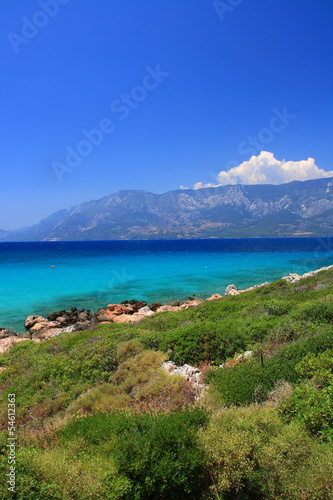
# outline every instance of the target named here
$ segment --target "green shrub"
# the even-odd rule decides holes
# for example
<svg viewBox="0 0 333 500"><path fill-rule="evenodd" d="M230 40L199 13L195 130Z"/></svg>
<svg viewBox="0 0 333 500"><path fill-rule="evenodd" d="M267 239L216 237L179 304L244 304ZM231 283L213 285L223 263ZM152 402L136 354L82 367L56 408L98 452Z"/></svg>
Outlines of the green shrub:
<svg viewBox="0 0 333 500"><path fill-rule="evenodd" d="M279 380L284 380L291 383L298 383L306 377L298 372L295 367L308 353L316 353L321 352L332 346L333 340L333 335L331 329L308 339L300 340L292 344L284 346L274 355L266 359L264 356L264 366L261 366L260 359L252 359L248 362L237 365L232 368L226 368L213 370L208 373L208 379L212 384L215 390L221 394L222 401L227 405L236 404L250 404L257 401L255 397L255 391L260 389L262 401L266 396L274 387Z"/></svg>
<svg viewBox="0 0 333 500"><path fill-rule="evenodd" d="M332 449L324 447L307 435L302 427L298 423L284 424L273 408L256 406L245 408L229 408L216 413L211 419L206 429L201 432L200 439L206 451L210 476L212 478L217 498L232 500L236 498L271 500L283 499L298 500L329 500L333 492L333 460Z"/></svg>
<svg viewBox="0 0 333 500"><path fill-rule="evenodd" d="M297 386L289 398L281 405L281 412L287 420L295 419L303 423L308 432L326 439L333 441L333 350L331 349L317 355L310 354L305 357L301 362L296 365L295 370L303 376L312 379Z"/></svg>
<svg viewBox="0 0 333 500"><path fill-rule="evenodd" d="M319 323L333 323L333 302L318 302L314 303L305 304L302 306L295 312L294 317L297 319Z"/></svg>
<svg viewBox="0 0 333 500"><path fill-rule="evenodd" d="M144 414L138 415L115 414L105 415L97 415L80 419L73 422L60 432L60 437L65 443L72 440L84 439L88 447L93 446L107 455L111 455L115 461L117 472L112 473L105 479L105 483L111 488L118 473L129 481L130 486L121 498L125 500L142 499L147 500L171 498L201 498L205 485L205 459L203 451L199 445L197 437L197 431L199 427L205 425L207 418L206 412L199 410L165 415L161 414L153 416Z"/></svg>

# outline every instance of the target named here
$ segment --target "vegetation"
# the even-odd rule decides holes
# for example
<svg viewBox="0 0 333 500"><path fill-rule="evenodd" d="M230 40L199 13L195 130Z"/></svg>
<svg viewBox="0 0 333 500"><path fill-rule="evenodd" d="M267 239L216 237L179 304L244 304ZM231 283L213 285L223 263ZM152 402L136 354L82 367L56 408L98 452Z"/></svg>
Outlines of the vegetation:
<svg viewBox="0 0 333 500"><path fill-rule="evenodd" d="M333 494L333 270L328 270L294 284L281 280L246 293L206 303L198 307L181 311L156 314L137 324L102 324L96 330L65 334L38 344L31 341L22 342L0 357L1 408L6 408L9 394L16 394L16 425L18 446L16 450L16 494L8 493L6 481L0 485L0 499L15 498L20 500L151 499L282 499L329 500ZM199 400L192 384L179 375L171 375L161 367L168 358L178 364L186 363L200 367L207 388ZM0 469L4 478L8 473L8 445L7 413L1 414ZM246 350L252 350L252 357L235 359Z"/></svg>

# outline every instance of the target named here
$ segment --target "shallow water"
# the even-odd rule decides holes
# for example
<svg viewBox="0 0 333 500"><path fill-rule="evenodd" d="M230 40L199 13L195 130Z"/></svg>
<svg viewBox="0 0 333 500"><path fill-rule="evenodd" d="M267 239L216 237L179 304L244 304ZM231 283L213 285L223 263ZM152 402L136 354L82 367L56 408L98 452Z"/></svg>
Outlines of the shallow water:
<svg viewBox="0 0 333 500"><path fill-rule="evenodd" d="M244 288L267 281L271 281L293 272L304 273L333 263L333 241L329 238L260 238L254 239L165 240L143 241L52 242L14 243L0 243L0 326L23 332L24 318L30 314L46 315L51 311L75 307L96 310L101 307L127 299L145 300L149 303L156 301L165 302L195 295L205 298L214 293L223 294L227 285L233 283L239 288Z"/></svg>

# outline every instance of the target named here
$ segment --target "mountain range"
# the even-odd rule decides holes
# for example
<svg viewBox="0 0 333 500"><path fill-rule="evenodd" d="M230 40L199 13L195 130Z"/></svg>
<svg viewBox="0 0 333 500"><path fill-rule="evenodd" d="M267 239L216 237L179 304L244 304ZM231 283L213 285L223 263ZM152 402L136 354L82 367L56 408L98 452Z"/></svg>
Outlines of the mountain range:
<svg viewBox="0 0 333 500"><path fill-rule="evenodd" d="M170 191L163 194L154 194L148 191L134 190L120 191L97 200L88 201L67 209L59 210L35 225L14 231L0 231L0 241L38 241L83 240L140 239L176 238L249 237L325 236L333 234L333 177L313 180L292 182L279 185L234 185Z"/></svg>

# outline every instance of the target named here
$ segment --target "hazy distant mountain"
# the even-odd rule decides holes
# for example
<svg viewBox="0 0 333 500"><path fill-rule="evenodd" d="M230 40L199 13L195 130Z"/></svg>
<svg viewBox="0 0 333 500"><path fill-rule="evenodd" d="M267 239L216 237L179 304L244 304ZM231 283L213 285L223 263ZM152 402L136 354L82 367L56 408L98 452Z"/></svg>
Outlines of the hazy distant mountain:
<svg viewBox="0 0 333 500"><path fill-rule="evenodd" d="M297 181L279 185L232 185L194 190L190 189L172 191L159 195L144 191L131 190L118 192L97 200L85 202L69 209L60 210L35 225L21 231L0 231L0 241L7 241L129 239L186 238L280 236L309 235L333 235L333 177L301 182Z"/></svg>

